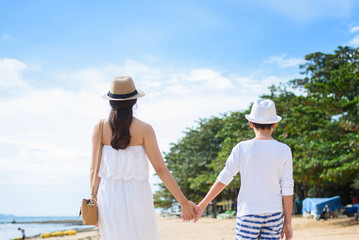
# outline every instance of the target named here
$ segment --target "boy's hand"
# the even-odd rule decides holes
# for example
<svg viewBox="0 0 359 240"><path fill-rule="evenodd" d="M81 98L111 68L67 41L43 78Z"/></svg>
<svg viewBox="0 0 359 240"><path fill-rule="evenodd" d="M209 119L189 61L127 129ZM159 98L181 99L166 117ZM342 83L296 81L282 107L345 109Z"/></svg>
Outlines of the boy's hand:
<svg viewBox="0 0 359 240"><path fill-rule="evenodd" d="M283 239L284 237L285 234L285 238L287 240L292 240L293 236L293 232L292 228L291 223L285 223L284 222L282 231L281 235L281 239Z"/></svg>
<svg viewBox="0 0 359 240"><path fill-rule="evenodd" d="M201 217L205 208L203 205L202 207L200 203L198 206L197 204L197 210L198 208L197 214L194 219L194 223L198 221Z"/></svg>

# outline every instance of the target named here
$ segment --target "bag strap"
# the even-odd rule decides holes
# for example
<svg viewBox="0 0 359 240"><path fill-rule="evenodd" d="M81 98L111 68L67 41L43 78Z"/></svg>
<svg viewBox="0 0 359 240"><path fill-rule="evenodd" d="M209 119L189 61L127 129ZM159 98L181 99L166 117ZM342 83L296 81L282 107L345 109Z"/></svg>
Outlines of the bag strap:
<svg viewBox="0 0 359 240"><path fill-rule="evenodd" d="M104 123L104 119L101 119L99 126L99 135L97 145L95 162L94 165L95 165L94 168L92 179L92 186L91 197L93 197L95 192L95 184L99 169L100 160L101 156L100 155L100 151L102 144L103 127Z"/></svg>

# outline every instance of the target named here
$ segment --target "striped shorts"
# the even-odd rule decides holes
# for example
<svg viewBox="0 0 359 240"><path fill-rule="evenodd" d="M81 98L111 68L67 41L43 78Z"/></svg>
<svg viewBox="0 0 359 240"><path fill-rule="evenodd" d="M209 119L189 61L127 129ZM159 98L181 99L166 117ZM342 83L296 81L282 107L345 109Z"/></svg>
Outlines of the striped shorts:
<svg viewBox="0 0 359 240"><path fill-rule="evenodd" d="M254 214L237 217L236 230L236 240L240 240L244 239L248 240L254 240L258 239L263 240L280 240L282 228L283 228L283 213L279 212L275 213L262 214L254 215Z"/></svg>

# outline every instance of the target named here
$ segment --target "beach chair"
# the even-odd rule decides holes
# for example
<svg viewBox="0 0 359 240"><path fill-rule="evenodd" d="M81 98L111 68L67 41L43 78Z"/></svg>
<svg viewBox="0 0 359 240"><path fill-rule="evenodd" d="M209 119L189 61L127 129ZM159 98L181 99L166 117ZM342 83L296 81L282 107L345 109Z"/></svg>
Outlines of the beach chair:
<svg viewBox="0 0 359 240"><path fill-rule="evenodd" d="M343 214L346 215L346 218L353 217L354 217L354 221L358 221L359 211L359 204L355 204L353 205L347 205L344 209L344 210Z"/></svg>
<svg viewBox="0 0 359 240"><path fill-rule="evenodd" d="M236 212L237 211L232 210L228 210L223 213L217 215L217 219L221 219L230 218L234 216Z"/></svg>

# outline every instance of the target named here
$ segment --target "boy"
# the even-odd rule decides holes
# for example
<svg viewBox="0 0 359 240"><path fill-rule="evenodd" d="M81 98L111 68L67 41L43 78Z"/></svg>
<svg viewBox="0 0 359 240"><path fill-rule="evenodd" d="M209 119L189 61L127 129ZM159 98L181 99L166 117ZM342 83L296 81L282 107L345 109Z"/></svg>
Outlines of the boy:
<svg viewBox="0 0 359 240"><path fill-rule="evenodd" d="M243 239L280 239L286 236L286 240L292 239L293 233L291 225L291 219L294 182L292 176L292 156L290 148L286 145L273 139L271 135L275 126L282 118L276 114L274 102L267 99L265 100L259 99L254 102L250 114L245 116L255 133L255 138L238 143L233 149L227 160L226 165L219 175L216 181L202 201L198 205L200 211L194 221L198 220L209 203L233 180L233 176L240 172L241 180L241 185L237 201L237 211L236 240ZM283 205L285 215L283 220Z"/></svg>

